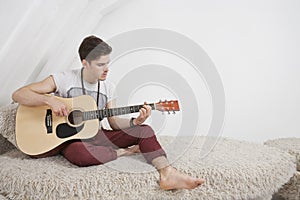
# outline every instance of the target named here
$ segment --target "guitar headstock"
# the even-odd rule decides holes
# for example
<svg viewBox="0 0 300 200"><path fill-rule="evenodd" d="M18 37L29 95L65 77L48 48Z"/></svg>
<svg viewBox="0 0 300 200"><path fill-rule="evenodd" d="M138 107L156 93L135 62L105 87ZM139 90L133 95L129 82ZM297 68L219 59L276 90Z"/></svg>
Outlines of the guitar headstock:
<svg viewBox="0 0 300 200"><path fill-rule="evenodd" d="M169 115L171 111L172 112L175 114L175 111L180 111L179 104L177 100L172 100L168 101L167 100L163 101L159 101L158 103L155 103L156 110L158 110L162 112L166 112L165 111L169 113Z"/></svg>

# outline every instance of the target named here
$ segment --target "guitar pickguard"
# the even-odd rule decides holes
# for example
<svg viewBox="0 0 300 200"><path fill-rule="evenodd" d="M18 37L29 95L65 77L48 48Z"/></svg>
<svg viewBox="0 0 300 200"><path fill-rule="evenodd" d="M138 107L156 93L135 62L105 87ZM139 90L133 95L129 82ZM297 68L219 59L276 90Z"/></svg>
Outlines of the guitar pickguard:
<svg viewBox="0 0 300 200"><path fill-rule="evenodd" d="M70 137L77 134L78 133L83 129L84 125L84 124L80 126L76 127L72 127L66 123L61 123L63 124L59 124L56 128L56 133L57 137L62 139L65 138Z"/></svg>

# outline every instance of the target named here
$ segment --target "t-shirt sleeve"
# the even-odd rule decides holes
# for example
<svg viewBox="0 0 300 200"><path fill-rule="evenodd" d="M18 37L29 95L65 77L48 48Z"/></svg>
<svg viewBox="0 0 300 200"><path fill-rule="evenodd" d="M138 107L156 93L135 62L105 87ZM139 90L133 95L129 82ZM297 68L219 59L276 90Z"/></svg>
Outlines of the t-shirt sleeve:
<svg viewBox="0 0 300 200"><path fill-rule="evenodd" d="M70 77L68 73L69 72L62 72L58 73L54 73L50 75L52 76L56 86L56 89L55 94L62 97L67 97L67 90L68 88L66 86L67 83L70 83L68 79L71 79L68 77Z"/></svg>

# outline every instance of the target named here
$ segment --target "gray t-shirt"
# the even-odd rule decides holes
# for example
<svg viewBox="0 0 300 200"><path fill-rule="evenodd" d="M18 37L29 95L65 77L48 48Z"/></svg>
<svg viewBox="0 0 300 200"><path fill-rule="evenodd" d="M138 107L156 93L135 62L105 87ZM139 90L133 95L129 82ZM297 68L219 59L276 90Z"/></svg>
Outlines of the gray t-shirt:
<svg viewBox="0 0 300 200"><path fill-rule="evenodd" d="M81 69L74 69L76 70L71 70L63 72L52 74L52 76L56 85L56 88L55 95L66 98L69 98L78 96L83 95L82 85L81 80ZM112 84L107 81L100 81L100 87L99 102L98 109L101 109L105 108L106 104L110 101L116 98L114 93L113 90L114 88ZM97 102L97 99L98 83L92 84L89 83L85 81L83 81L86 94L92 96Z"/></svg>

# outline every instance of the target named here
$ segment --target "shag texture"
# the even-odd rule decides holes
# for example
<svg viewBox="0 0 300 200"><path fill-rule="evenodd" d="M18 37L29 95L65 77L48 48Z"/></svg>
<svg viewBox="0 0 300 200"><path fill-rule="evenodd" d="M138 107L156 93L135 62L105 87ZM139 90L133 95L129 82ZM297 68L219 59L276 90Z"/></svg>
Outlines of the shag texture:
<svg viewBox="0 0 300 200"><path fill-rule="evenodd" d="M0 134L15 146L16 146L15 135L15 121L18 104L8 104L10 105L0 107Z"/></svg>
<svg viewBox="0 0 300 200"><path fill-rule="evenodd" d="M7 198L0 194L0 200L9 200Z"/></svg>
<svg viewBox="0 0 300 200"><path fill-rule="evenodd" d="M215 146L207 155L202 157L203 144L215 143L216 138L200 137L191 138L185 137L168 137L162 136L158 138L166 150L172 165L179 170L192 176L206 179L205 184L193 190L162 191L158 186L159 175L155 169L145 161L141 155L122 157L104 165L80 168L71 164L61 156L57 156L40 159L31 159L16 149L8 151L0 156L0 194L8 198L15 199L106 199L188 199L211 200L222 199L226 200L247 199L264 200L271 199L273 193L279 189L284 183L288 182L295 172L296 167L294 161L294 157L288 153L267 146L223 138L220 138Z"/></svg>
<svg viewBox="0 0 300 200"><path fill-rule="evenodd" d="M300 138L281 138L279 139L269 140L264 143L266 145L273 147L275 147L288 152L296 157L297 166L297 170L300 171Z"/></svg>
<svg viewBox="0 0 300 200"><path fill-rule="evenodd" d="M15 149L15 146L14 146L5 138L0 134L0 154L2 154L10 150Z"/></svg>
<svg viewBox="0 0 300 200"><path fill-rule="evenodd" d="M279 199L290 200L300 200L300 172L296 172L292 178L291 178L289 182L284 185L274 196L274 198L275 200Z"/></svg>
<svg viewBox="0 0 300 200"><path fill-rule="evenodd" d="M269 140L264 143L264 144L268 146L277 148L281 150L289 153L295 157L297 165L297 170L298 170L290 180L289 182L284 185L283 186L275 195L275 199L294 200L300 200L300 148L300 138L281 138L279 139Z"/></svg>

